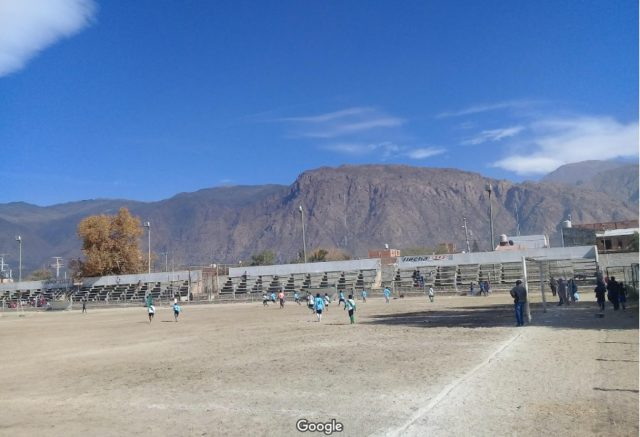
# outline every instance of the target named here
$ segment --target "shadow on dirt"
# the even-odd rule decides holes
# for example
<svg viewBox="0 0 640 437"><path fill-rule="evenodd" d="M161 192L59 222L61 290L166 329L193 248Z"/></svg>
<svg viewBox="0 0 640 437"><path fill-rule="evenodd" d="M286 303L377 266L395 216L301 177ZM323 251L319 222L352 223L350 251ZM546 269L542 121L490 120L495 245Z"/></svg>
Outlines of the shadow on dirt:
<svg viewBox="0 0 640 437"><path fill-rule="evenodd" d="M486 328L497 327L515 327L515 318L513 305L505 304L496 304L483 306L467 306L447 309L427 310L390 314L375 314L370 316L370 320L364 321L365 324L413 326L414 327ZM604 317L600 317L594 302L579 302L567 307L563 306L559 307L552 304L547 305L547 313L543 312L542 304L531 304L532 322L525 325L573 329L638 329L638 308L636 304L625 311L606 310Z"/></svg>

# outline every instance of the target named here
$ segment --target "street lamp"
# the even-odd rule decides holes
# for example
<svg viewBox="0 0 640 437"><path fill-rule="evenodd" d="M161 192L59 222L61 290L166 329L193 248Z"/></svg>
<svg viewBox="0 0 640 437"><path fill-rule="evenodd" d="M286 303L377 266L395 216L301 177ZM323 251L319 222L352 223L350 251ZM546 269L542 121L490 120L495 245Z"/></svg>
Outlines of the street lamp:
<svg viewBox="0 0 640 437"><path fill-rule="evenodd" d="M463 227L465 231L465 236L467 251L467 253L471 253L470 245L469 240L469 236L468 232L467 221L466 217L463 217Z"/></svg>
<svg viewBox="0 0 640 437"><path fill-rule="evenodd" d="M493 251L495 250L494 237L493 215L492 207L491 194L493 190L491 185L490 183L486 185L485 189L488 193L489 197L489 209L490 217L491 239L491 250Z"/></svg>
<svg viewBox="0 0 640 437"><path fill-rule="evenodd" d="M217 264L213 264L212 267L215 268L216 282L216 294L220 295L219 294L219 265ZM211 292L209 295L209 301L211 301Z"/></svg>
<svg viewBox="0 0 640 437"><path fill-rule="evenodd" d="M301 216L302 230L303 250L304 262L306 265L307 261L306 242L305 233L304 214L304 210L302 206L300 204L299 209Z"/></svg>
<svg viewBox="0 0 640 437"><path fill-rule="evenodd" d="M143 227L147 228L148 234L148 272L150 275L151 271L151 235L150 237L151 231L151 226L150 221L146 221L145 223L144 221Z"/></svg>
<svg viewBox="0 0 640 437"><path fill-rule="evenodd" d="M15 237L15 239L19 245L19 279L18 283L22 281L22 239L20 235L19 235Z"/></svg>

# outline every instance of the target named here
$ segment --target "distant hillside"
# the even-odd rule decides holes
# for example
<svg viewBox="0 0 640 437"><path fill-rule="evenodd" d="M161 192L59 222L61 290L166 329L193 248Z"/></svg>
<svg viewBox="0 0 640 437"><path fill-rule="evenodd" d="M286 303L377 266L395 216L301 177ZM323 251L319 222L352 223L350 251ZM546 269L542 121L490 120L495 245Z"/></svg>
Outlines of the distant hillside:
<svg viewBox="0 0 640 437"><path fill-rule="evenodd" d="M304 207L308 252L317 247L338 247L357 257L366 256L368 249L384 247L385 242L394 248L432 247L441 242L452 242L464 248L463 216L467 218L469 229L481 249L489 249L489 229L488 198L484 188L487 181L494 185L493 201L495 234L514 234L516 227L515 210L517 205L520 221L520 229L523 234L550 234L556 242L559 222L570 212L575 223L608 221L637 218L637 206L613 199L603 190L594 191L581 186L568 186L555 183L516 183L486 178L479 174L450 169L438 169L391 165L322 168L302 173L291 186L270 185L243 187L221 187L180 194L163 201L148 203L123 200L90 200L45 207L16 203L0 205L0 252L8 254L6 260L17 270L17 245L13 236L22 234L25 273L50 262L52 256L75 257L80 256L80 243L75 234L79 220L89 215L115 212L124 205L142 219L151 221L152 251L158 254L167 252L169 263L199 265L214 263L237 263L262 250L273 250L281 263L295 259L302 247L300 205ZM146 237L140 244L145 247Z"/></svg>
<svg viewBox="0 0 640 437"><path fill-rule="evenodd" d="M639 167L637 163L633 164L615 161L584 161L578 163L568 164L560 167L543 178L541 182L553 182L578 186L605 193L614 198L631 203L638 203Z"/></svg>

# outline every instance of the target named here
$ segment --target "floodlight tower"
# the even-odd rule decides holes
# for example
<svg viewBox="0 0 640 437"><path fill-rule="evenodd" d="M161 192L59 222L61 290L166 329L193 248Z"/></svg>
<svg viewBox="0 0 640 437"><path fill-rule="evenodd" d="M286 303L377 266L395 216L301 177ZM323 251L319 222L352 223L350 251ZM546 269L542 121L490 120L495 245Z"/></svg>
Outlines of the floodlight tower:
<svg viewBox="0 0 640 437"><path fill-rule="evenodd" d="M15 237L15 238L19 245L19 281L17 282L22 282L22 239L20 235L19 235Z"/></svg>
<svg viewBox="0 0 640 437"><path fill-rule="evenodd" d="M490 217L491 239L491 251L494 251L495 249L494 229L493 222L493 212L492 207L491 194L493 190L491 183L488 183L485 188L486 189L484 190L488 192L489 200L489 209Z"/></svg>
<svg viewBox="0 0 640 437"><path fill-rule="evenodd" d="M56 270L56 279L60 278L59 277L59 273L60 269L63 265L60 261L64 258L60 257L51 257L55 259L55 264L54 266Z"/></svg>
<svg viewBox="0 0 640 437"><path fill-rule="evenodd" d="M305 234L304 211L304 210L301 204L299 207L299 211L301 215L302 230L303 250L304 262L306 265L307 261L306 241Z"/></svg>
<svg viewBox="0 0 640 437"><path fill-rule="evenodd" d="M148 272L150 275L151 271L151 225L150 221L146 221L145 223L144 221L143 227L147 229L148 233Z"/></svg>
<svg viewBox="0 0 640 437"><path fill-rule="evenodd" d="M467 221L466 217L463 217L463 227L465 231L465 236L467 251L467 253L471 253L469 238L468 228L467 225Z"/></svg>

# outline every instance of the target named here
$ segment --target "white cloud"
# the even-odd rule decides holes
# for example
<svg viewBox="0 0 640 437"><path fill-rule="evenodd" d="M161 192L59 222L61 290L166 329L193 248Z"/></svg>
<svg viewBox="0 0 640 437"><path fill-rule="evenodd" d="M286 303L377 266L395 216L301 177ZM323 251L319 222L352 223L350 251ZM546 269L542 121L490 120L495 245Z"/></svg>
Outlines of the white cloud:
<svg viewBox="0 0 640 437"><path fill-rule="evenodd" d="M355 156L360 156L375 153L379 154L381 158L386 159L400 151L403 147L391 142L381 142L377 143L341 143L329 144L322 147L324 149Z"/></svg>
<svg viewBox="0 0 640 437"><path fill-rule="evenodd" d="M372 131L378 129L391 128L401 126L406 120L385 114L377 109L369 107L355 107L313 116L293 117L279 119L278 121L282 122L293 123L294 136L313 138L334 138Z"/></svg>
<svg viewBox="0 0 640 437"><path fill-rule="evenodd" d="M53 44L59 39L73 35L88 25L94 16L96 7L92 0L0 0L0 77L7 75L24 67L26 63L40 51Z"/></svg>
<svg viewBox="0 0 640 437"><path fill-rule="evenodd" d="M408 157L416 160L420 160L445 153L446 149L433 147L421 148L412 148L396 144L392 142L380 142L378 143L336 143L323 146L324 150L329 150L344 154L355 156L362 156L372 154L377 154L381 159L385 160L394 157Z"/></svg>
<svg viewBox="0 0 640 437"><path fill-rule="evenodd" d="M529 100L510 100L512 101L495 102L497 103L475 105L459 110L442 112L436 115L436 118L441 118L456 117L477 114L492 111L508 109L516 109L529 107L537 102Z"/></svg>
<svg viewBox="0 0 640 437"><path fill-rule="evenodd" d="M430 147L426 148L418 148L409 150L404 154L410 158L417 160L425 159L434 156L442 154L446 152L446 150L442 148Z"/></svg>
<svg viewBox="0 0 640 437"><path fill-rule="evenodd" d="M544 174L554 170L564 164L589 160L605 160L626 157L638 157L638 146L639 130L637 122L621 123L610 117L590 117L585 116L570 118L551 118L532 122L529 128L533 135L526 141L528 151L515 153L496 162L492 165L522 175Z"/></svg>
<svg viewBox="0 0 640 437"><path fill-rule="evenodd" d="M320 123L351 116L359 115L375 111L375 109L370 107L354 107L341 110L314 116L295 117L283 118L279 121L294 121L303 122Z"/></svg>
<svg viewBox="0 0 640 437"><path fill-rule="evenodd" d="M512 126L512 127L488 130L484 130L474 137L470 139L463 141L461 144L476 145L491 141L499 141L505 138L513 137L518 134L524 130L524 126Z"/></svg>

